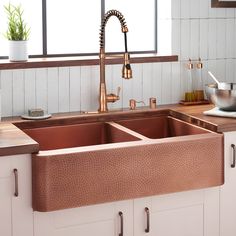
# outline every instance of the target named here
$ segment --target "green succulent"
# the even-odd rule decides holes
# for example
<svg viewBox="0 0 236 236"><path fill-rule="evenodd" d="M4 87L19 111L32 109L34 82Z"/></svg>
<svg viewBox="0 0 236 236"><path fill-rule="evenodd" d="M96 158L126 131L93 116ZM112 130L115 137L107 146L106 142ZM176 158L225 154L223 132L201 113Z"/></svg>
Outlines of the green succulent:
<svg viewBox="0 0 236 236"><path fill-rule="evenodd" d="M7 14L8 18L8 28L6 33L5 36L8 40L17 41L24 40L28 40L30 32L30 28L28 28L22 17L23 17L23 12L24 12L21 7L21 5L15 6L10 3L8 5L4 6L6 14Z"/></svg>

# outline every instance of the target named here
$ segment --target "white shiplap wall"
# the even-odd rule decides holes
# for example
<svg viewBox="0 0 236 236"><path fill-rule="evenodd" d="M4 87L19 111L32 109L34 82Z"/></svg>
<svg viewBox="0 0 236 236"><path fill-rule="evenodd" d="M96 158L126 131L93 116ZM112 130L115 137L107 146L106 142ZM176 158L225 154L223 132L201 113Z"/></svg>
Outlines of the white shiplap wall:
<svg viewBox="0 0 236 236"><path fill-rule="evenodd" d="M166 63L134 64L133 69L134 79L127 81L121 79L121 65L110 65L106 67L108 92L115 92L118 86L122 87L121 97L120 101L111 106L111 108L127 107L129 99L134 98L138 100L142 100L148 103L148 98L153 96L158 98L158 104L164 104L175 103L179 101L186 88L186 80L188 76L186 68L186 63L189 58L195 59L202 58L204 65L203 77L205 82L211 81L207 78L206 72L209 68L219 78L223 81L236 81L235 77L236 73L236 49L235 45L236 39L236 15L234 9L214 9L210 7L211 0L159 0L159 3L170 1L172 13L162 10L159 13L159 41L164 53L169 50L162 44L169 40L172 46L172 54L179 55L180 62ZM0 71L1 85L2 109L2 117L23 114L30 108L39 107L50 113L85 110L96 110L98 107L99 66L86 66L84 67L74 67L52 68L17 70L6 70ZM167 33L162 32L167 26L171 26L171 36Z"/></svg>

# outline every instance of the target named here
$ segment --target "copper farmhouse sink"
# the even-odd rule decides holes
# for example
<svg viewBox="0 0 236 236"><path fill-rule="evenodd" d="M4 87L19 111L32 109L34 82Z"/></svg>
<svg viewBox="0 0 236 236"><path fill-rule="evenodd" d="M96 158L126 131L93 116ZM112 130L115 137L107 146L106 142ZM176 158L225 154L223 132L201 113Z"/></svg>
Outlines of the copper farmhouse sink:
<svg viewBox="0 0 236 236"><path fill-rule="evenodd" d="M114 117L113 121L108 122L101 116L97 115L97 122L87 122L70 125L68 124L56 126L35 127L23 129L26 133L38 142L40 146L40 152L32 155L33 183L33 210L44 212L114 201L137 198L154 195L163 194L222 185L224 181L223 154L223 135L195 126L162 113L154 116L133 117L129 120L127 115ZM99 122L101 118L105 122Z"/></svg>
<svg viewBox="0 0 236 236"><path fill-rule="evenodd" d="M82 124L62 126L48 127L39 128L31 129L26 129L23 131L27 134L37 142L38 142L40 146L40 150L51 150L76 147L97 145L104 144L120 142L135 141L140 139L131 135L115 127L111 124L107 123L90 123L88 124Z"/></svg>
<svg viewBox="0 0 236 236"><path fill-rule="evenodd" d="M192 125L174 118L169 116L162 116L160 117L146 118L142 118L130 120L125 120L117 122L117 123L143 135L149 138L153 139L157 139L170 137L181 136L199 134L207 133L208 131Z"/></svg>

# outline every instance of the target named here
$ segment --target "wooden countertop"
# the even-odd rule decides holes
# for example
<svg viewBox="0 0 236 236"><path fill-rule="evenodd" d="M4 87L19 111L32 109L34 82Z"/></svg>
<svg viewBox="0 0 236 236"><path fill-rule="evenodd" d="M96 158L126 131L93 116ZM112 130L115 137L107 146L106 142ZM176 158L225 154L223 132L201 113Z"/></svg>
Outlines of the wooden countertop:
<svg viewBox="0 0 236 236"><path fill-rule="evenodd" d="M51 118L47 120L37 121L29 121L23 120L18 117L4 118L3 119L0 125L0 156L12 155L30 153L38 152L39 148L39 145L22 131L19 128L23 129L36 127L40 127L52 125L63 125L88 122L107 121L122 119L130 119L145 116L154 116L158 114L170 114L174 117L213 131L221 133L223 132L236 131L236 119L232 118L223 118L203 115L204 111L212 109L215 106L211 105L188 106L176 105L167 105L163 106L158 106L158 108L154 110L144 108L133 111L127 109L119 110L103 114L79 113L81 112L66 113L56 114Z"/></svg>
<svg viewBox="0 0 236 236"><path fill-rule="evenodd" d="M198 106L176 106L173 110L173 116L180 119L207 129L220 133L234 131L236 131L236 119L234 118L228 118L204 115L203 112L211 109L214 108L214 105L200 105Z"/></svg>
<svg viewBox="0 0 236 236"><path fill-rule="evenodd" d="M22 154L38 152L39 148L39 145L22 131L14 125L10 123L4 123L0 125L0 156L4 156Z"/></svg>

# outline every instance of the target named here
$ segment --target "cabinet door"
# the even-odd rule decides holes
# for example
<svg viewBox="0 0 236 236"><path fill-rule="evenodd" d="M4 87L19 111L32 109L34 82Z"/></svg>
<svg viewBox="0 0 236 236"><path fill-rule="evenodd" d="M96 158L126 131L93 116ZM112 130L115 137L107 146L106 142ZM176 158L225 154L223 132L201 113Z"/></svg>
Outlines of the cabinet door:
<svg viewBox="0 0 236 236"><path fill-rule="evenodd" d="M137 236L188 236L206 236L219 235L219 217L218 210L219 212L219 189L214 188L210 190L202 190L179 193L135 200L134 205L134 235ZM147 232L148 226L148 212L144 210L148 208L150 214L149 218L150 222L149 228L149 232Z"/></svg>
<svg viewBox="0 0 236 236"><path fill-rule="evenodd" d="M0 235L8 236L12 236L12 232L11 209L11 201L12 187L11 182L12 184L11 178L10 165L11 167L10 159L5 157L1 157L0 162Z"/></svg>
<svg viewBox="0 0 236 236"><path fill-rule="evenodd" d="M32 192L31 189L31 155L18 155L12 156L0 157L0 236L33 236L33 213L31 199ZM19 195L15 196L16 185L17 187L18 185ZM14 170L15 168L17 171L18 179L15 179Z"/></svg>
<svg viewBox="0 0 236 236"><path fill-rule="evenodd" d="M228 132L224 134L225 140L225 183L220 189L220 201L221 225L220 230L221 228L221 236L235 236L236 234L236 179L236 168L231 167L231 166L233 162L233 151L232 144L236 145L236 132Z"/></svg>
<svg viewBox="0 0 236 236"><path fill-rule="evenodd" d="M121 228L122 216L123 218L123 236L133 236L133 201L123 201L119 202L109 203L77 208L58 211L45 213L38 212L34 212L34 227L35 236L43 236L47 235L54 236L92 236L96 235L109 236L119 236L122 230ZM120 211L124 215L118 215Z"/></svg>
<svg viewBox="0 0 236 236"><path fill-rule="evenodd" d="M12 226L13 236L33 236L33 220L32 197L32 193L31 160L31 155L17 155L11 157L12 185L12 195L11 193L12 199ZM18 185L18 196L14 196L16 184ZM17 175L18 179L16 181L13 170L15 169L17 171Z"/></svg>

